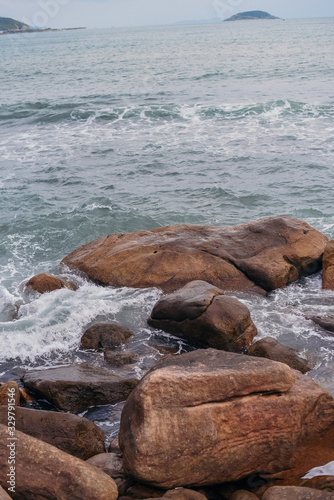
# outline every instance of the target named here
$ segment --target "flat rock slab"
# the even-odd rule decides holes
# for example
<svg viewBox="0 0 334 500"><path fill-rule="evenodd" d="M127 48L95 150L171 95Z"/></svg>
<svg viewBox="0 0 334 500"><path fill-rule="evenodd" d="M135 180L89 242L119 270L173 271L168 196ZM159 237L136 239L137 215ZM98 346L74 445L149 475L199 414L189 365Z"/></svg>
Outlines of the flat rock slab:
<svg viewBox="0 0 334 500"><path fill-rule="evenodd" d="M330 240L326 246L323 257L323 266L322 285L324 289L334 290L334 240Z"/></svg>
<svg viewBox="0 0 334 500"><path fill-rule="evenodd" d="M292 370L286 365L263 358L257 358L210 349L196 351L161 361L154 370L148 373L129 397L123 410L119 437L125 471L139 480L161 488L212 485L237 480L259 472L271 474L290 468L296 453L310 441L316 440L334 426L334 401L331 395L307 377Z"/></svg>
<svg viewBox="0 0 334 500"><path fill-rule="evenodd" d="M15 419L16 429L24 433L41 440L54 446L65 452L84 460L100 453L104 453L104 448L105 434L99 427L89 420L75 415L59 412L35 410L26 408L15 407ZM8 413L6 407L0 407L0 424L7 425L8 420Z"/></svg>
<svg viewBox="0 0 334 500"><path fill-rule="evenodd" d="M328 238L304 222L286 216L266 218L239 226L229 227L216 227L196 225L171 226L145 231L123 234L113 234L98 239L81 247L63 259L63 263L69 267L86 273L88 277L102 284L119 287L125 286L138 288L158 287L165 291L173 291L194 280L204 280L224 290L236 290L263 294L268 291L282 287L296 280L302 275L308 275L317 271L321 266L320 261Z"/></svg>
<svg viewBox="0 0 334 500"><path fill-rule="evenodd" d="M118 496L117 486L110 477L91 465L54 447L49 444L16 430L15 452L17 458L15 466L15 494L11 494L12 498L31 500L57 500L61 499L82 500L116 500ZM0 483L3 488L7 486L9 468L8 463L8 436L7 427L0 424Z"/></svg>
<svg viewBox="0 0 334 500"><path fill-rule="evenodd" d="M74 412L80 412L86 409L90 406L108 404L113 404L125 400L138 383L138 380L133 378L127 379L115 375L108 370L85 364L42 370L34 370L27 372L22 379L25 387L43 397L62 410Z"/></svg>
<svg viewBox="0 0 334 500"><path fill-rule="evenodd" d="M189 283L182 288L160 299L154 307L148 322L150 326L169 332L192 343L230 351L238 351L249 345L258 332L251 318L248 308L238 300L232 297L225 296L222 290L206 282L198 280Z"/></svg>
<svg viewBox="0 0 334 500"><path fill-rule="evenodd" d="M314 489L301 487L296 487L292 486L282 487L276 486L267 490L261 500L334 500L334 493L323 491L318 491Z"/></svg>
<svg viewBox="0 0 334 500"><path fill-rule="evenodd" d="M311 368L305 360L299 356L297 350L281 345L276 339L269 337L256 341L247 351L247 354L252 356L263 357L276 361L287 364L290 368L295 369L303 373L308 372Z"/></svg>

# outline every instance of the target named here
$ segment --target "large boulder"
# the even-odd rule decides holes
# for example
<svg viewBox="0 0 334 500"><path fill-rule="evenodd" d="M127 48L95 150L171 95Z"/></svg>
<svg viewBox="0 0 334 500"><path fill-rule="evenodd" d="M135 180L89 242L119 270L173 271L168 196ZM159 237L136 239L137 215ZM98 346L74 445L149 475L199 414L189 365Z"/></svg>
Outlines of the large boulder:
<svg viewBox="0 0 334 500"><path fill-rule="evenodd" d="M62 410L74 412L80 412L93 405L113 404L125 400L137 384L138 380L133 378L125 379L112 373L108 370L99 368L85 364L42 370L33 370L26 372L22 379L25 386L30 390L46 399L57 407Z"/></svg>
<svg viewBox="0 0 334 500"><path fill-rule="evenodd" d="M26 287L30 288L39 293L42 294L50 292L64 288L67 288L71 290L75 290L74 285L60 278L54 276L47 273L42 273L33 277L26 283Z"/></svg>
<svg viewBox="0 0 334 500"><path fill-rule="evenodd" d="M54 447L49 444L27 435L19 431L15 433L16 441L8 440L7 426L0 424L0 485L7 489L9 485L7 484L9 471L8 457L9 451L8 444L11 444L13 453L15 457L15 473L12 477L15 492L9 491L12 498L30 500L57 500L61 499L76 500L116 500L118 496L116 484L110 477L91 465Z"/></svg>
<svg viewBox="0 0 334 500"><path fill-rule="evenodd" d="M85 331L81 339L81 348L86 349L111 349L120 345L126 342L132 335L130 330L122 326L116 324L106 323L99 323L93 325Z"/></svg>
<svg viewBox="0 0 334 500"><path fill-rule="evenodd" d="M237 290L260 293L279 288L298 279L298 276L312 274L319 269L321 258L328 238L303 222L286 216L266 218L239 226L229 227L217 227L194 225L169 226L146 231L124 234L113 234L98 239L79 248L62 260L69 267L84 272L93 280L102 284L120 287L125 286L138 288L151 287L158 287L166 291L173 291L194 280L204 280L224 290Z"/></svg>
<svg viewBox="0 0 334 500"><path fill-rule="evenodd" d="M305 359L301 358L296 350L282 345L275 339L270 337L266 337L256 342L247 350L247 354L253 356L260 357L264 357L276 361L287 364L291 368L299 371L302 373L308 372L311 368Z"/></svg>
<svg viewBox="0 0 334 500"><path fill-rule="evenodd" d="M222 290L206 282L197 280L189 283L182 288L160 299L155 306L148 321L149 325L173 334L190 342L225 350L237 351L250 344L257 332L256 328L251 318L248 308L235 298L224 295Z"/></svg>
<svg viewBox="0 0 334 500"><path fill-rule="evenodd" d="M307 377L292 370L286 365L266 359L208 349L196 351L160 361L156 368L145 376L126 402L122 415L119 437L125 471L141 481L163 488L171 488L181 486L199 486L234 481L255 473L273 474L291 467L295 457L309 442L317 441L334 426L334 401L331 395ZM334 459L334 438L328 445Z"/></svg>
<svg viewBox="0 0 334 500"><path fill-rule="evenodd" d="M326 246L323 257L323 266L322 285L324 289L334 290L334 240L330 240Z"/></svg>
<svg viewBox="0 0 334 500"><path fill-rule="evenodd" d="M330 492L322 491L318 491L314 489L302 487L289 486L283 487L275 486L268 489L262 498L262 500L334 500L334 493Z"/></svg>
<svg viewBox="0 0 334 500"><path fill-rule="evenodd" d="M105 438L105 434L97 425L85 418L66 413L49 411L43 411L25 408L15 407L15 419L16 429L24 433L48 443L69 454L85 460L99 453L104 453L105 449L104 444ZM7 426L8 416L7 407L0 407L0 423Z"/></svg>

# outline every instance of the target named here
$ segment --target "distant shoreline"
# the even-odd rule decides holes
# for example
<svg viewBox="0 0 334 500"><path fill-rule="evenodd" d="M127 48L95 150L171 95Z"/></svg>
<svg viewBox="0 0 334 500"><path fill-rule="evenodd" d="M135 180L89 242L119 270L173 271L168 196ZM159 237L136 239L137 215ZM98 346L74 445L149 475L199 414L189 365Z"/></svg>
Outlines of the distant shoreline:
<svg viewBox="0 0 334 500"><path fill-rule="evenodd" d="M65 31L82 30L86 30L89 28L85 27L76 27L74 28L64 28L58 29L48 28L42 29L44 28L38 29L32 29L12 30L6 30L0 31L0 35L13 35L17 34L36 33L54 32Z"/></svg>

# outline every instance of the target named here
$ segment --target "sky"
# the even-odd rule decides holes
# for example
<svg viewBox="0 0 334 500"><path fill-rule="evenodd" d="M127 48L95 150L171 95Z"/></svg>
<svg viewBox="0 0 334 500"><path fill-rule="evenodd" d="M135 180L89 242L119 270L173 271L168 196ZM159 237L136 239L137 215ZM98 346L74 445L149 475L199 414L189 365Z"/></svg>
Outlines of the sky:
<svg viewBox="0 0 334 500"><path fill-rule="evenodd" d="M334 0L12 0L0 0L0 16L13 18L24 22L32 26L39 26L56 28L84 26L90 28L102 28L167 24L188 20L201 20L217 18L224 19L236 13L249 10L263 10L273 15L287 19L292 18L334 17Z"/></svg>

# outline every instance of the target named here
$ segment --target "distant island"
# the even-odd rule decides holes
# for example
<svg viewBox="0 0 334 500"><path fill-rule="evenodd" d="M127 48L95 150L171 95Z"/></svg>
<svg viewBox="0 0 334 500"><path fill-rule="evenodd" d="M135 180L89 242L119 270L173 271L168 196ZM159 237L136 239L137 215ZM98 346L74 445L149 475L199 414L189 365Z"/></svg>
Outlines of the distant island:
<svg viewBox="0 0 334 500"><path fill-rule="evenodd" d="M281 19L270 14L266 12L262 11L248 11L246 12L242 12L232 16L224 21L231 21L250 20L264 20Z"/></svg>
<svg viewBox="0 0 334 500"><path fill-rule="evenodd" d="M77 30L88 29L84 27L56 29L48 28L33 28L26 24L16 20L9 18L4 17L0 17L0 34L4 35L5 34L33 33L38 32L62 31L73 30Z"/></svg>

